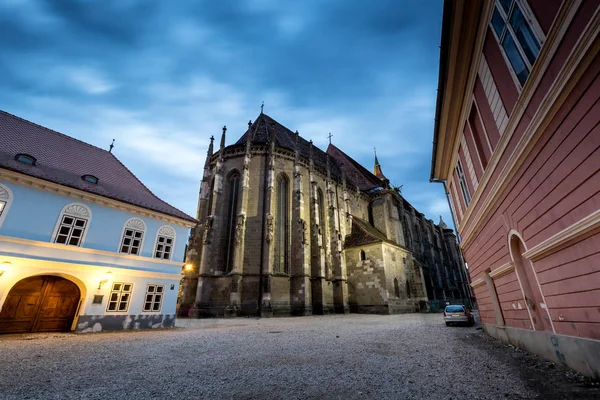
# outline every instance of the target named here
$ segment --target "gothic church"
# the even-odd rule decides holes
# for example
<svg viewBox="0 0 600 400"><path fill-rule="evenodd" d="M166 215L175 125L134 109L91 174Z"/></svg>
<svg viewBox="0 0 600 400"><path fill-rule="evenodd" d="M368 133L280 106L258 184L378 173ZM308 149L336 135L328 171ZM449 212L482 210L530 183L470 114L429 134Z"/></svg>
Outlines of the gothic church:
<svg viewBox="0 0 600 400"><path fill-rule="evenodd" d="M387 314L422 311L450 302L461 303L467 296L465 272L454 235L441 220L439 226L428 220L404 199L399 191L391 188L376 158L373 174L331 143L324 152L262 112L235 144L226 146L224 128L218 152L213 153L213 138L210 143L201 184L197 214L198 224L191 233L185 262L191 267L183 277L179 315L200 317L305 315L354 312Z"/></svg>

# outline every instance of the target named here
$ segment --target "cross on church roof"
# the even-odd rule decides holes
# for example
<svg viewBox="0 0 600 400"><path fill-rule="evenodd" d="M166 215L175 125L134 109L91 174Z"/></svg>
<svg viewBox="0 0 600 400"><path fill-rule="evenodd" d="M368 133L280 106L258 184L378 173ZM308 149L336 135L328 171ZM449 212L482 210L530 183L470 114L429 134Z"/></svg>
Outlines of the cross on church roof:
<svg viewBox="0 0 600 400"><path fill-rule="evenodd" d="M329 144L331 144L332 143L331 139L333 135L332 135L330 132L328 136L329 140Z"/></svg>
<svg viewBox="0 0 600 400"><path fill-rule="evenodd" d="M261 115L263 113L264 105L264 101L262 101L261 108Z"/></svg>

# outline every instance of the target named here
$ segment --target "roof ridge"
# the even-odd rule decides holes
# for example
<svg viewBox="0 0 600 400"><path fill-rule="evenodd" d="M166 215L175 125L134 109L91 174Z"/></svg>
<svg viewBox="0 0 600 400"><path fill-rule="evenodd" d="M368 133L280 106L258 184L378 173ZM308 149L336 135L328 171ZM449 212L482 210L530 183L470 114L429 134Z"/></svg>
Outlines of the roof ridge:
<svg viewBox="0 0 600 400"><path fill-rule="evenodd" d="M86 142L68 135L47 127L28 120L24 118L15 115L1 109L0 112L10 117L38 127L52 133L80 143L85 145L102 151L111 154L113 154L109 151L104 149Z"/></svg>
<svg viewBox="0 0 600 400"><path fill-rule="evenodd" d="M331 142L328 146L326 153L329 154L329 147L332 147L338 151L344 156L351 162L363 170L367 173L378 182L381 183L381 178L380 180L377 176L372 173L361 164L353 158L333 144Z"/></svg>
<svg viewBox="0 0 600 400"><path fill-rule="evenodd" d="M129 168L116 157L113 153L109 152L110 155L120 164L134 177L136 181L142 185L154 198L161 202L186 215L189 215L176 207L173 206L160 198L149 189Z"/></svg>

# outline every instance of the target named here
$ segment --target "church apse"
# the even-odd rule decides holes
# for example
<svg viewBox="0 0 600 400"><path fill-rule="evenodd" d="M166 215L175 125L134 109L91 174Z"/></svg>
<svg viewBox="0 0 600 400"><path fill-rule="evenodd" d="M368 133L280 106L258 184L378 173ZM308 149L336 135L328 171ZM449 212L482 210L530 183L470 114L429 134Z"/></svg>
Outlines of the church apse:
<svg viewBox="0 0 600 400"><path fill-rule="evenodd" d="M426 257L427 250L413 247L415 235L405 223L414 224L419 215L389 184L378 165L377 176L367 170L331 143L325 152L261 112L256 121L248 123L248 130L233 144L226 147L224 127L219 150L213 154L212 139L207 156L198 203L198 224L190 236L186 261L195 267L183 277L180 314L195 317L306 315L355 312L397 313L427 310L434 294L442 299L447 293L444 289L427 290L427 282L438 286L446 281L420 267L430 259L447 268L448 256ZM439 238L449 239L440 230ZM360 251L368 255L361 261Z"/></svg>

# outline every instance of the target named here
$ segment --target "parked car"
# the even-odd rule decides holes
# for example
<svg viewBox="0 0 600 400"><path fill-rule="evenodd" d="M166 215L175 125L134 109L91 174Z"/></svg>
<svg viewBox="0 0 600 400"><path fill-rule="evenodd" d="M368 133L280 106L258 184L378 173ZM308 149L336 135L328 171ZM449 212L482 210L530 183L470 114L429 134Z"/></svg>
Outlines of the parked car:
<svg viewBox="0 0 600 400"><path fill-rule="evenodd" d="M460 305L447 305L444 311L444 319L447 327L451 324L465 324L471 326L474 324L474 316L472 312L466 306Z"/></svg>

